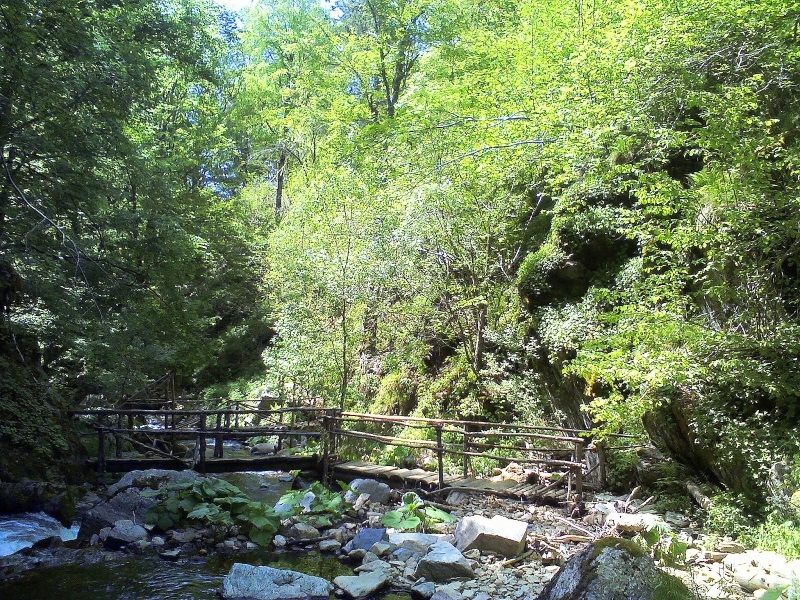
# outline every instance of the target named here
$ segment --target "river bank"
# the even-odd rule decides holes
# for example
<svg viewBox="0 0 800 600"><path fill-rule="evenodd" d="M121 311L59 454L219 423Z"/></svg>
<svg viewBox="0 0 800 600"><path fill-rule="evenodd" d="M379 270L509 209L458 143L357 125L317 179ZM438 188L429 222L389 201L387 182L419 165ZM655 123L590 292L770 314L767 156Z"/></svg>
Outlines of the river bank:
<svg viewBox="0 0 800 600"><path fill-rule="evenodd" d="M370 501L366 494L355 495L353 504L338 521L320 529L303 527L302 518L285 518L269 550L261 549L235 528L177 527L164 532L140 525L147 504L137 491L155 483L157 476L131 473L104 490L88 495L77 505L87 529L72 543L51 538L36 547L0 560L0 596L50 599L58 582L75 582L75 587L112 586L116 597L181 599L214 597L224 575L234 562L275 566L322 576L329 580L379 566L388 579L371 597L380 597L401 592L423 598L440 590L454 598L473 600L504 598L527 600L537 598L566 562L593 541L609 537L635 537L657 522L669 526L668 538L684 543L682 556L669 565L663 552L661 566L684 581L698 598L756 598L800 569L795 563L764 553L750 553L731 540L706 536L691 519L676 513L659 514L644 502L628 496L596 495L587 501L587 513L580 518L570 518L558 508L505 499L453 492L437 507L447 508L455 520L428 529L439 536L434 541L454 542L458 523L474 517L502 517L524 526L524 552L514 557L477 549L460 553L472 574L449 581L433 581L418 574L421 555L402 551L404 542L382 526L385 513L398 507L401 493L392 489L380 502ZM249 492L273 502L291 485L290 477L275 474L265 481L262 474L252 481ZM353 547L353 541L363 531L376 531L385 543L374 548ZM121 536L121 521L128 521L139 537L128 540ZM163 475L165 482L196 475ZM137 521L116 517L133 516Z"/></svg>

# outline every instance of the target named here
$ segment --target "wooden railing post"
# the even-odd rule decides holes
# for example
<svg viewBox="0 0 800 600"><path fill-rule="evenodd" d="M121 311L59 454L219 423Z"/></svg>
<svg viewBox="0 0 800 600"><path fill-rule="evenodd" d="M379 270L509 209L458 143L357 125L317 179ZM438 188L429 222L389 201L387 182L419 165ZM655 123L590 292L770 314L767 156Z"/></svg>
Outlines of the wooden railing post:
<svg viewBox="0 0 800 600"><path fill-rule="evenodd" d="M602 490L607 486L606 455L605 441L602 440L595 443L598 461L598 471L599 485Z"/></svg>
<svg viewBox="0 0 800 600"><path fill-rule="evenodd" d="M463 441L462 448L464 453L463 460L463 478L466 479L469 475L471 464L471 458L468 454L470 447L469 439L470 437L469 433L467 432L465 427L463 434Z"/></svg>
<svg viewBox="0 0 800 600"><path fill-rule="evenodd" d="M104 475L106 471L105 441L105 432L101 421L98 426L98 457L97 470L100 475Z"/></svg>
<svg viewBox="0 0 800 600"><path fill-rule="evenodd" d="M223 441L223 435L220 431L222 424L222 412L217 412L216 417L216 425L217 433L215 437L214 456L216 458L223 458Z"/></svg>
<svg viewBox="0 0 800 600"><path fill-rule="evenodd" d="M581 465L575 468L575 492L576 496L575 498L576 506L580 509L582 505L583 470L584 452L584 448L585 440L580 441L575 443L575 455L576 459L575 462Z"/></svg>
<svg viewBox="0 0 800 600"><path fill-rule="evenodd" d="M240 405L238 401L236 401L234 406L235 410L234 425L234 427L238 429L239 427L239 413Z"/></svg>
<svg viewBox="0 0 800 600"><path fill-rule="evenodd" d="M444 480L443 457L444 452L442 438L442 431L443 427L442 424L435 424L436 438L436 448L438 468L438 485L441 490L444 486Z"/></svg>
<svg viewBox="0 0 800 600"><path fill-rule="evenodd" d="M206 448L206 415L203 411L200 415L199 432L198 436L199 444L199 456L198 460L199 466L199 472L205 474Z"/></svg>
<svg viewBox="0 0 800 600"><path fill-rule="evenodd" d="M115 450L115 458L122 458L122 441L121 437L118 432L114 434ZM121 413L117 415L117 421L116 426L117 430L122 429L123 423L123 416Z"/></svg>

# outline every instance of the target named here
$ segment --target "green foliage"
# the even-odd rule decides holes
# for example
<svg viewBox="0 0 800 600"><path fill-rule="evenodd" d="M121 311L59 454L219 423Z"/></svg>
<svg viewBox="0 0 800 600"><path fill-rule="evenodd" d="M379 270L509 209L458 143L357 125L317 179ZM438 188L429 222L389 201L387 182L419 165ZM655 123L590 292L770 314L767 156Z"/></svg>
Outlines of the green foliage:
<svg viewBox="0 0 800 600"><path fill-rule="evenodd" d="M453 522L455 519L448 513L430 505L425 505L424 501L416 494L412 492L408 492L402 496L402 504L397 510L389 511L382 516L382 523L386 526L401 530L426 531L439 523Z"/></svg>
<svg viewBox="0 0 800 600"><path fill-rule="evenodd" d="M638 457L635 451L616 451L608 453L606 465L607 478L610 489L619 491L631 489L631 484L636 482L636 468L638 461Z"/></svg>
<svg viewBox="0 0 800 600"><path fill-rule="evenodd" d="M678 567L685 564L688 543L681 541L672 530L668 524L661 522L656 522L649 526L635 538L642 546L650 552L653 557L667 567Z"/></svg>
<svg viewBox="0 0 800 600"><path fill-rule="evenodd" d="M771 517L764 522L747 530L742 537L747 544L765 550L770 550L791 558L800 558L800 526L796 520L781 521Z"/></svg>
<svg viewBox="0 0 800 600"><path fill-rule="evenodd" d="M244 493L235 486L223 480L215 478L204 478L193 481L177 484L156 490L143 491L142 495L159 498L159 503L146 513L145 521L156 526L163 531L180 526L217 526L228 527L235 526L252 541L265 547L279 529L281 516L264 503L250 500Z"/></svg>
<svg viewBox="0 0 800 600"><path fill-rule="evenodd" d="M737 536L746 533L756 520L752 505L742 495L724 492L712 496L713 505L707 509L704 525L709 532L725 535Z"/></svg>
<svg viewBox="0 0 800 600"><path fill-rule="evenodd" d="M350 488L340 482L343 492L336 492L328 489L320 482L313 482L309 488L291 491L280 498L276 506L280 506L279 518L297 515L300 520L315 527L329 527L339 520L342 516L352 506L345 500L344 492ZM306 498L311 498L310 504L301 507L301 503Z"/></svg>

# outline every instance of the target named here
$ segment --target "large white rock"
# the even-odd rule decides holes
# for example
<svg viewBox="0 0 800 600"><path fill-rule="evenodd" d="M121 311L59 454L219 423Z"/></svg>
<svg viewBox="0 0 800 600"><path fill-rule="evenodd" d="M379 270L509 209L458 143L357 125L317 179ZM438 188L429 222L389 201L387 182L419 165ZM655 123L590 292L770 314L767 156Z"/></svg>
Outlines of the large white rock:
<svg viewBox="0 0 800 600"><path fill-rule="evenodd" d="M508 557L514 557L520 554L525 548L527 537L527 523L497 515L489 519L482 516L469 516L460 520L455 532L456 547L462 552L473 549L477 549L483 552L492 552Z"/></svg>
<svg viewBox="0 0 800 600"><path fill-rule="evenodd" d="M378 570L362 572L357 576L339 576L334 579L334 585L339 588L348 596L352 598L361 598L369 595L384 587L390 583L391 579L388 573L382 569L376 569Z"/></svg>
<svg viewBox="0 0 800 600"><path fill-rule="evenodd" d="M467 560L456 547L446 541L439 541L431 546L428 553L418 562L414 575L416 579L423 577L429 581L440 583L467 578L472 579L474 575L472 568Z"/></svg>
<svg viewBox="0 0 800 600"><path fill-rule="evenodd" d="M221 594L225 600L298 600L302 599L317 600L328 599L332 590L331 584L324 579L288 570L282 570L264 566L255 566L235 562L224 579Z"/></svg>

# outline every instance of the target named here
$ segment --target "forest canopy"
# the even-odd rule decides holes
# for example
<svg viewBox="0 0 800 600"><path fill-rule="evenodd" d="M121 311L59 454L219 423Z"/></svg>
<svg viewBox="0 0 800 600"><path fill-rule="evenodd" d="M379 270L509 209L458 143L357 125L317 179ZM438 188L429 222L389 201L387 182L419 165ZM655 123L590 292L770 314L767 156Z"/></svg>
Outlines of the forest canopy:
<svg viewBox="0 0 800 600"><path fill-rule="evenodd" d="M208 400L266 396L278 403L313 402L375 412L539 422L641 435L734 490L752 494L772 461L797 454L800 335L798 148L798 3L788 1L706 0L697 1L351 0L322 5L313 0L261 0L237 16L206 0L115 1L7 0L0 8L0 158L0 288L3 312L0 432L4 445L32 447L43 432L59 448L58 413L93 397L112 402L173 371L183 390Z"/></svg>

